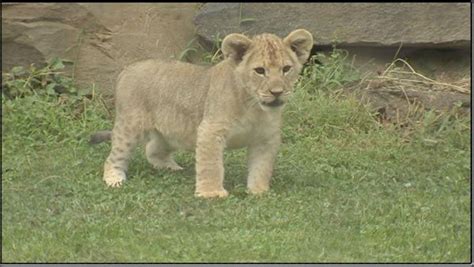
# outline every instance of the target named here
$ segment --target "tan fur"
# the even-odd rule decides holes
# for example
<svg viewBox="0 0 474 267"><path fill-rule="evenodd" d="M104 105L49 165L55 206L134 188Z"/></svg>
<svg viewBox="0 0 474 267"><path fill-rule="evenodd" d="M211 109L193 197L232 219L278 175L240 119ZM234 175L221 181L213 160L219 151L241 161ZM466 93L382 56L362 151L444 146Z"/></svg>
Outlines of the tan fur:
<svg viewBox="0 0 474 267"><path fill-rule="evenodd" d="M224 173L223 160L223 152L225 148L248 148L248 163L249 173L247 186L251 193L258 194L268 190L274 162L280 142L280 129L282 108L292 90L303 64L308 58L313 42L311 34L305 30L296 30L283 39L271 34L264 34L256 36L252 39L240 34L230 34L223 40L222 49L225 59L217 65L210 67L204 67L181 62L166 62L155 60L148 60L129 65L119 76L116 89L116 118L112 133L112 148L104 166L104 179L108 186L120 186L126 178L127 163L132 150L141 139L146 141L146 155L149 162L158 168L182 169L171 157L173 151L182 149L196 152L196 196L205 197L226 197L228 193L223 186ZM264 74L258 74L256 68L264 68ZM292 66L288 72L283 72L284 66ZM101 141L109 135L102 133Z"/></svg>

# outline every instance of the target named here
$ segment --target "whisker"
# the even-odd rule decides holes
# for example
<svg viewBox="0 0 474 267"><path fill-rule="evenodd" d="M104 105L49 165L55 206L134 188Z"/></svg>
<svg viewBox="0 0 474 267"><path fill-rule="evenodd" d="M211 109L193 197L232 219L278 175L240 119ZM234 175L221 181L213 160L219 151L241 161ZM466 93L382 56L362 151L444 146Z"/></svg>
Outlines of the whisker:
<svg viewBox="0 0 474 267"><path fill-rule="evenodd" d="M252 96L250 96L246 99L245 103L246 102L248 107L250 108L256 106L259 102L259 100Z"/></svg>

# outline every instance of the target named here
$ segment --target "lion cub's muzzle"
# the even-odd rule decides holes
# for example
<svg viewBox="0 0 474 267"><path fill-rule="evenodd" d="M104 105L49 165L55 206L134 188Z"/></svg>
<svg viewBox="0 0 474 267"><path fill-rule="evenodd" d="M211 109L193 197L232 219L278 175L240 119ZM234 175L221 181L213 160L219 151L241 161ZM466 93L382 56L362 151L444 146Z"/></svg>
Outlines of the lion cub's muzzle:
<svg viewBox="0 0 474 267"><path fill-rule="evenodd" d="M262 101L261 104L268 107L278 107L283 105L284 103L285 105L285 101L282 100L278 98L275 98L273 101L269 102Z"/></svg>
<svg viewBox="0 0 474 267"><path fill-rule="evenodd" d="M287 97L288 99L289 92L286 92L281 89L276 89L278 90L270 90L270 94L268 95L262 95L261 99L261 103L263 106L272 107L278 107L284 105L287 101Z"/></svg>

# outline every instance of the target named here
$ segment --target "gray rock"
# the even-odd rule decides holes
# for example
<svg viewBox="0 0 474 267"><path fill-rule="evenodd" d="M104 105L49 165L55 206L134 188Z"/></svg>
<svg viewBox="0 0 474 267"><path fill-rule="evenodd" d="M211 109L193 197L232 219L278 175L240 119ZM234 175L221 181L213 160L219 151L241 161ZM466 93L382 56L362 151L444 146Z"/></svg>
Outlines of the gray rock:
<svg viewBox="0 0 474 267"><path fill-rule="evenodd" d="M210 42L229 33L238 32L252 34L268 32L283 36L297 28L305 28L314 34L315 44L322 45L330 45L335 41L342 45L373 46L397 46L402 42L404 46L441 47L468 47L470 43L470 5L466 3L297 3L209 3L204 5L194 19L197 28L197 32L205 41Z"/></svg>

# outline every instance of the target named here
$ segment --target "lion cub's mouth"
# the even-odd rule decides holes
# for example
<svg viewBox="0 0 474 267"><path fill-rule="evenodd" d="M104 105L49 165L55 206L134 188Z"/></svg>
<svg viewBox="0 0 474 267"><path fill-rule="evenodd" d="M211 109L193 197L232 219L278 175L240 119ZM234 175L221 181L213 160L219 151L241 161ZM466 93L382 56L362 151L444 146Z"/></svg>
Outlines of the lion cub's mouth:
<svg viewBox="0 0 474 267"><path fill-rule="evenodd" d="M276 99L270 102L266 102L262 101L261 104L265 106L272 107L278 107L283 105L284 103L285 102L280 100L280 99Z"/></svg>

